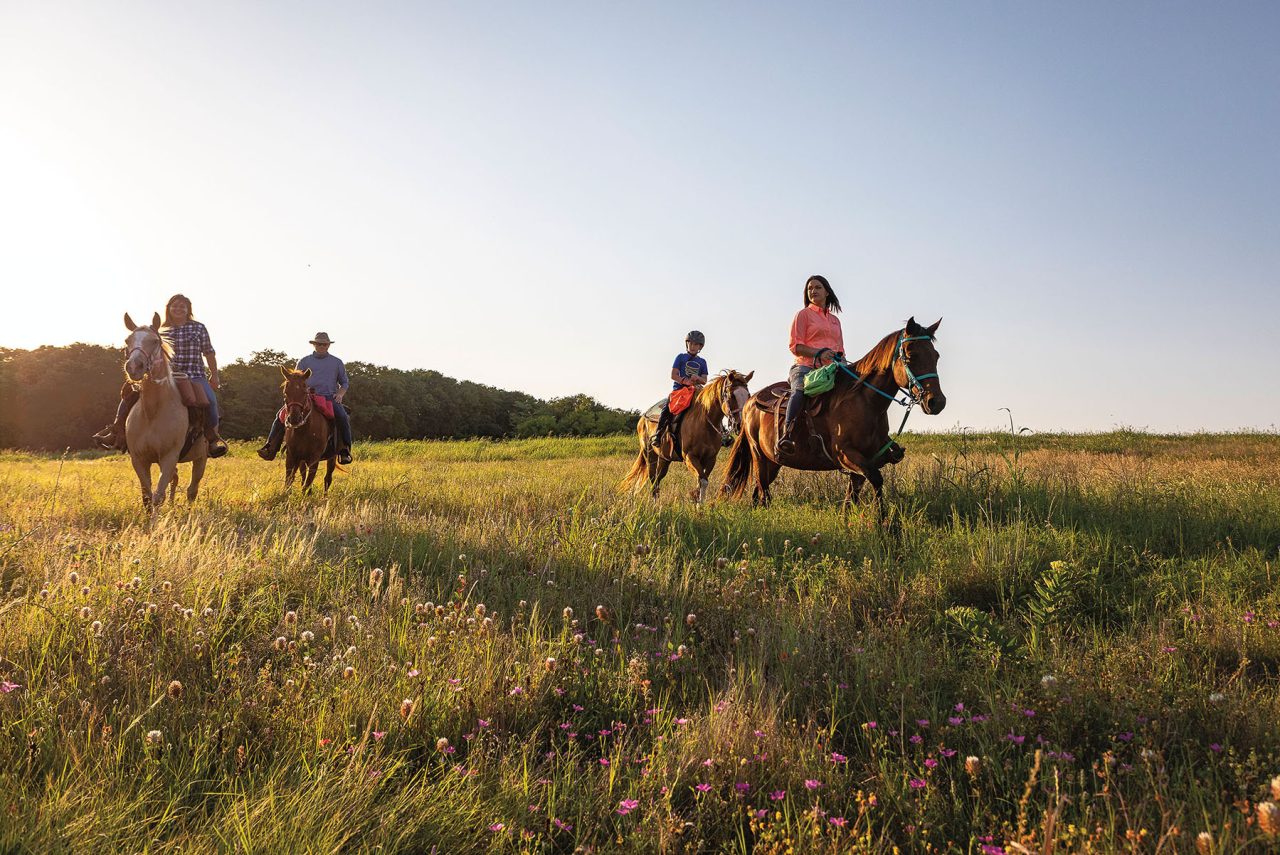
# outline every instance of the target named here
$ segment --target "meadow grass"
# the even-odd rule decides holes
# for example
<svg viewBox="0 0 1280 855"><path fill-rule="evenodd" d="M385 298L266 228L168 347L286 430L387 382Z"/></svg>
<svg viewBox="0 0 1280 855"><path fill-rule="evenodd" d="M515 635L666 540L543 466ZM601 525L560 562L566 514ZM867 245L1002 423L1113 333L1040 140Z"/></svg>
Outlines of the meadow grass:
<svg viewBox="0 0 1280 855"><path fill-rule="evenodd" d="M197 504L167 504L150 524L124 456L0 454L0 851L27 852L895 852L1265 851L1278 843L1273 802L1280 798L1280 437L1268 434L1156 436L1130 432L1079 436L917 435L887 481L894 517L881 526L869 504L844 517L840 477L785 473L769 510L738 502L689 503L690 475L672 471L659 502L615 491L634 454L634 439L368 443L327 497L284 492L281 465L259 462L247 443L212 464Z"/></svg>

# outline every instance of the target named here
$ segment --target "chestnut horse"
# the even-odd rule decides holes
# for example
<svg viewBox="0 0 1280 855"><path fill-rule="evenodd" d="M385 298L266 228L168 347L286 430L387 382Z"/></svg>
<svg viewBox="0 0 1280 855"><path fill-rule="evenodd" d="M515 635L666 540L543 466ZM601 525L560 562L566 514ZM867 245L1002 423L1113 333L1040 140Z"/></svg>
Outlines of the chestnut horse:
<svg viewBox="0 0 1280 855"><path fill-rule="evenodd" d="M727 419L730 431L735 433L740 429L742 408L750 395L747 385L755 372L743 374L733 370L725 370L701 389L685 412L681 415L678 427L683 460L698 479L698 488L691 494L694 501L700 503L706 499L710 476L723 443L723 422ZM674 440L669 436L659 449L652 448L651 441L657 422L642 415L637 425L640 448L636 461L620 486L622 490L635 488L646 478L650 484L653 498L657 498L660 483L674 458Z"/></svg>
<svg viewBox="0 0 1280 855"><path fill-rule="evenodd" d="M788 386L784 381L765 388L751 398L743 410L743 430L733 445L721 492L723 496L741 497L750 478L754 480L753 503L767 505L770 501L770 487L783 466L808 471L841 471L849 477L843 507L846 512L857 498L864 480L872 484L882 519L885 514L881 465L901 461L904 451L890 439L887 409L899 389L908 392L911 407L918 403L926 414L937 415L947 404L936 371L939 356L934 346L934 336L941 320L926 329L910 318L903 329L885 336L865 356L851 365L841 363L833 389L806 402L806 413L798 419L792 434L797 449L791 454L780 455L776 446L785 416Z"/></svg>
<svg viewBox="0 0 1280 855"><path fill-rule="evenodd" d="M176 493L178 462L192 463L192 476L187 491L187 499L194 503L206 466L208 446L202 433L182 455L190 424L188 407L184 404L170 368L171 346L158 332L161 324L160 316L155 312L150 326L137 326L126 312L123 322L130 333L126 340L127 353L124 370L128 379L140 387L140 400L129 412L125 425L125 437L132 464L140 484L144 507L155 510L163 503L167 487L172 498ZM151 488L151 468L154 464L159 467L160 475L154 494Z"/></svg>
<svg viewBox="0 0 1280 855"><path fill-rule="evenodd" d="M336 449L329 446L332 426L328 418L317 412L307 380L311 375L311 370L297 371L281 365L280 370L285 380L281 384L286 414L284 422L286 429L283 443L285 452L285 489L291 488L296 473L301 467L303 475L301 488L304 493L309 491L318 471L320 461L325 459L327 466L323 484L325 492L329 489L336 466Z"/></svg>

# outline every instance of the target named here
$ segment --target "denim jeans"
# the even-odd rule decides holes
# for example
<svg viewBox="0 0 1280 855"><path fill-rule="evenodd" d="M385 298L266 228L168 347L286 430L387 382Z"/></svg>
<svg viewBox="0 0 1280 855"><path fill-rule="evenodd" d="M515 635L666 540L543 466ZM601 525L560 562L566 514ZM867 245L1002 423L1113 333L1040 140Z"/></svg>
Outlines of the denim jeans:
<svg viewBox="0 0 1280 855"><path fill-rule="evenodd" d="M337 423L340 437L342 441L342 446L349 449L352 444L352 438L349 417L344 407L330 396L325 396L333 405L335 422Z"/></svg>
<svg viewBox="0 0 1280 855"><path fill-rule="evenodd" d="M810 365L796 363L789 369L788 380L792 394L788 402L786 414L786 423L794 422L804 408L804 377L814 368Z"/></svg>

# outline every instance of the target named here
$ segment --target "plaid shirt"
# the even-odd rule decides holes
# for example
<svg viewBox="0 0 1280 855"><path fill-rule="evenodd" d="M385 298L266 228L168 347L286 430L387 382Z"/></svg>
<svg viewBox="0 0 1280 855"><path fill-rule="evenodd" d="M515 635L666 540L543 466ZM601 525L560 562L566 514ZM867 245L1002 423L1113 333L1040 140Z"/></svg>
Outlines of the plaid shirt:
<svg viewBox="0 0 1280 855"><path fill-rule="evenodd" d="M203 355L215 353L205 324L192 320L180 326L164 328L163 333L170 342L173 348L172 368L191 377L206 377Z"/></svg>

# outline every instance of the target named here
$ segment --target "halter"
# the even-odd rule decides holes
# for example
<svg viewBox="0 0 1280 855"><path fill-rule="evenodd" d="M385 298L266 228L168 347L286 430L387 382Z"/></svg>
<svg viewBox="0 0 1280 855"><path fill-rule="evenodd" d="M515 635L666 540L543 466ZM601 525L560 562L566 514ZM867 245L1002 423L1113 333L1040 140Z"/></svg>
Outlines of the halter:
<svg viewBox="0 0 1280 855"><path fill-rule="evenodd" d="M284 422L285 426L297 429L303 427L309 419L315 408L309 388L306 394L306 405L304 405L286 400L285 402L286 418ZM289 420L295 408L305 411L300 421L293 423Z"/></svg>
<svg viewBox="0 0 1280 855"><path fill-rule="evenodd" d="M723 374L724 380L721 384L720 397L720 404L723 416L727 420L734 421L734 414L730 406L732 398L732 394L737 385L743 385L745 388L746 383L735 383L731 374ZM741 429L741 413L740 410L736 417L738 429ZM707 423L711 424L709 418Z"/></svg>
<svg viewBox="0 0 1280 855"><path fill-rule="evenodd" d="M921 381L932 378L938 378L938 373L928 373L918 376L913 373L905 353L905 344L910 341L921 340L933 341L933 335L909 336L903 329L895 344L894 355L890 363L890 373L895 362L901 362L909 381L908 387L899 386L898 389L907 393L907 399L899 399L868 382L847 367L843 361L837 363L843 371L853 378L859 384L863 385L889 400L906 408L900 427L894 436L900 435L914 406L923 402L924 390ZM894 439L890 439L871 459L872 464L894 445Z"/></svg>

